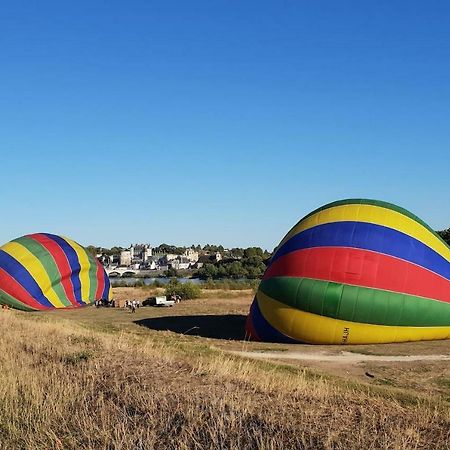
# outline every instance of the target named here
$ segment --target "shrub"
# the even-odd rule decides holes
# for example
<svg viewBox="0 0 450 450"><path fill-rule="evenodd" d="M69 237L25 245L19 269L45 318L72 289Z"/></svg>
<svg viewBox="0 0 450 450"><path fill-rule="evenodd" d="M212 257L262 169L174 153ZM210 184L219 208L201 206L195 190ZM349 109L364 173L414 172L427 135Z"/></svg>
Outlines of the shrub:
<svg viewBox="0 0 450 450"><path fill-rule="evenodd" d="M168 278L173 277L177 277L178 275L178 271L172 267L170 267L164 272L164 276Z"/></svg>
<svg viewBox="0 0 450 450"><path fill-rule="evenodd" d="M183 299L192 299L197 298L201 296L201 290L199 286L190 282L184 283L180 283L177 279L172 279L166 286L165 293L167 296L176 295L180 296L182 300Z"/></svg>
<svg viewBox="0 0 450 450"><path fill-rule="evenodd" d="M155 279L152 284L153 287L158 288L162 287L165 285L162 282L156 279Z"/></svg>
<svg viewBox="0 0 450 450"><path fill-rule="evenodd" d="M203 289L207 289L218 290L216 289L225 290L244 290L251 289L256 291L259 285L260 281L259 279L245 280L235 280L230 279L226 280L207 280L202 286Z"/></svg>

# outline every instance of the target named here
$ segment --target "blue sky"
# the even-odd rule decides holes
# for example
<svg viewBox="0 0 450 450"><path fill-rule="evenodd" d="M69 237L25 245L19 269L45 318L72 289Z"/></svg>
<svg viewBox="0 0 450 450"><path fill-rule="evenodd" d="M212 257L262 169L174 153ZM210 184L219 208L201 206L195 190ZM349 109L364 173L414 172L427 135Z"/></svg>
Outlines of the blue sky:
<svg viewBox="0 0 450 450"><path fill-rule="evenodd" d="M1 201L0 239L1 243L30 232L62 233L84 244L111 246L138 242L188 244L222 243L227 246L260 245L271 250L299 218L325 203L352 196L387 200L409 209L437 229L449 228L450 110L450 4L445 1L201 1L56 1L6 0L0 14L0 109Z"/></svg>

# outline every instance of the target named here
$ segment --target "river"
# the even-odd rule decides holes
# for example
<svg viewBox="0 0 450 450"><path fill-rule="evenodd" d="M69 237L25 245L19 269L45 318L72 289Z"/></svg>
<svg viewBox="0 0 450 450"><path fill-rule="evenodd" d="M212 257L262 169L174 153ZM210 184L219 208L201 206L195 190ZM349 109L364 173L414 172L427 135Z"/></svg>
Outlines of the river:
<svg viewBox="0 0 450 450"><path fill-rule="evenodd" d="M141 286L142 282L146 285L151 285L156 281L164 285L170 282L171 278L166 278L150 277L146 278L128 277L111 277L110 280L112 286L134 286L137 284ZM176 279L181 283L190 282L194 284L202 284L206 281L196 278L185 278L181 277Z"/></svg>

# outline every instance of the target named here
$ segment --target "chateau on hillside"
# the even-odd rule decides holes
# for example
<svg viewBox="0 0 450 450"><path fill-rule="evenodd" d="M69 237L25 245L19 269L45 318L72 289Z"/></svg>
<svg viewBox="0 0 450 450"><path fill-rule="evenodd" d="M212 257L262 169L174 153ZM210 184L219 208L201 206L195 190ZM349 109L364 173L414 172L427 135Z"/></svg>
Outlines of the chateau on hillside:
<svg viewBox="0 0 450 450"><path fill-rule="evenodd" d="M120 256L120 266L126 266L139 265L139 266L148 262L152 255L152 247L148 244L131 244L129 248L121 251Z"/></svg>
<svg viewBox="0 0 450 450"><path fill-rule="evenodd" d="M187 248L183 254L160 253L154 254L153 249L150 244L131 244L129 248L122 250L118 256L102 257L99 254L104 265L110 267L129 267L135 269L158 270L166 270L172 268L176 270L198 268L202 266L206 260L211 261L218 261L222 258L219 253L207 256L203 253L198 251L193 248Z"/></svg>

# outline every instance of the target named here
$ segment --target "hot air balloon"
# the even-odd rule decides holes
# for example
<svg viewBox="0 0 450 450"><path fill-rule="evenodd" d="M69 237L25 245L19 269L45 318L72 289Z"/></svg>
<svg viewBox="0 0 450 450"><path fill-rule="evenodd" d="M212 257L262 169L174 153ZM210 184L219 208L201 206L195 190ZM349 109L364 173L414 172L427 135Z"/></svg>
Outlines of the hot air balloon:
<svg viewBox="0 0 450 450"><path fill-rule="evenodd" d="M250 310L246 325L247 335L254 340L293 343L333 344L363 344L445 339L450 339L450 247L425 223L407 210L386 202L361 199L349 199L328 204L310 213L294 226L279 244L266 270Z"/></svg>
<svg viewBox="0 0 450 450"><path fill-rule="evenodd" d="M24 236L14 240L0 247L0 304L7 305L13 308L29 311L59 308L75 308L90 304L99 299L111 299L111 289L109 279L102 265L85 248L68 238L47 233L38 233Z"/></svg>

